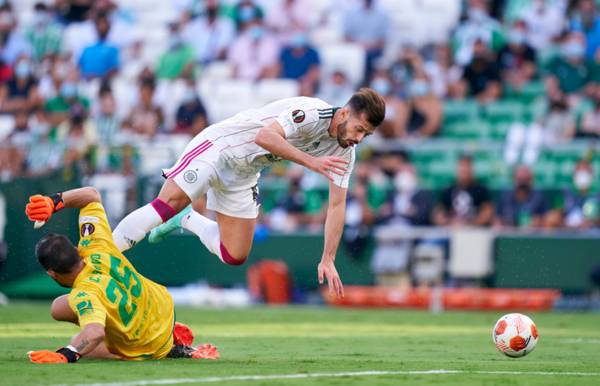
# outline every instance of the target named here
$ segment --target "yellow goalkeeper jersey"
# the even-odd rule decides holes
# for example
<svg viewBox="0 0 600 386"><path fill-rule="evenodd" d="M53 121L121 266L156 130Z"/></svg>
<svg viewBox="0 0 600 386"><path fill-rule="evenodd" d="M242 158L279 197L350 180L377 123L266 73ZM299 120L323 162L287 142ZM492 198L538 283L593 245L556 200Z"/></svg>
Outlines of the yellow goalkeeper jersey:
<svg viewBox="0 0 600 386"><path fill-rule="evenodd" d="M77 277L69 296L69 305L78 316L80 327L93 323L99 323L105 326L105 343L110 352L130 360L163 358L170 352L173 343L174 307L172 299L166 288L142 276L113 243L112 234L103 206L99 203L90 203L80 211L79 220L80 237L78 250L86 265L82 272Z"/></svg>

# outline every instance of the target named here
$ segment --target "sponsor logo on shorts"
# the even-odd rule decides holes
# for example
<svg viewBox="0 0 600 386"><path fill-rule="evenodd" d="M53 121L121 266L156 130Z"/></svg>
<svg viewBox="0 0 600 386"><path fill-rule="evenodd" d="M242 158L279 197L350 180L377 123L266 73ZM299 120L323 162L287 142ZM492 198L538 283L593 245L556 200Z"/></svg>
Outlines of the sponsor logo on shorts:
<svg viewBox="0 0 600 386"><path fill-rule="evenodd" d="M305 117L305 112L301 110L294 110L292 113L292 118L295 123L300 123L304 121Z"/></svg>
<svg viewBox="0 0 600 386"><path fill-rule="evenodd" d="M95 229L95 227L93 224L89 223L85 223L81 225L81 237L85 237L90 235L94 233Z"/></svg>
<svg viewBox="0 0 600 386"><path fill-rule="evenodd" d="M196 182L198 177L196 172L192 170L189 170L184 173L183 177L186 182L191 184L195 182Z"/></svg>

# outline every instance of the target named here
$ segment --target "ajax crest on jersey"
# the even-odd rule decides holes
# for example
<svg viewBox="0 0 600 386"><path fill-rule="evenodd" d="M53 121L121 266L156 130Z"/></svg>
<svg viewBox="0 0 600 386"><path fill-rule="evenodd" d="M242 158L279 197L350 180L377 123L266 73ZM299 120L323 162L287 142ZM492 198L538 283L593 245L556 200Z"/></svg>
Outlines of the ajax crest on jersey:
<svg viewBox="0 0 600 386"><path fill-rule="evenodd" d="M183 176L186 182L191 184L197 181L197 174L196 172L192 170L189 170L185 172Z"/></svg>
<svg viewBox="0 0 600 386"><path fill-rule="evenodd" d="M528 316L518 313L512 313L503 316L497 321L492 332L492 339L498 350L510 357L522 357L534 350L539 338L537 327L533 321Z"/></svg>

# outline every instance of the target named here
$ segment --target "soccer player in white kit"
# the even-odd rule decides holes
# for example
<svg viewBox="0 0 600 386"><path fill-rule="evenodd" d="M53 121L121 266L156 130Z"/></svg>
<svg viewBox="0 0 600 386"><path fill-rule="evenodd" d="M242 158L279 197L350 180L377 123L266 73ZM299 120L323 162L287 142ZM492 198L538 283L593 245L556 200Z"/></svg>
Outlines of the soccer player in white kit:
<svg viewBox="0 0 600 386"><path fill-rule="evenodd" d="M230 118L206 128L191 141L173 167L162 171L166 180L157 198L150 203L134 211L124 218L113 231L113 238L120 251L127 250L152 230L150 241L157 241L173 230L182 227L198 235L203 244L226 264L239 265L245 261L250 251L259 207L257 181L263 168L279 160L290 160L329 178L329 200L324 232L324 249L318 268L319 284L326 278L330 290L343 297L343 287L334 263L344 224L346 193L355 158L354 147L378 127L385 117L385 103L382 97L370 88L363 88L354 94L343 108L334 107L319 99L306 97L297 97L280 100L260 108L243 111ZM207 193L207 208L216 212L216 222L185 208Z"/></svg>

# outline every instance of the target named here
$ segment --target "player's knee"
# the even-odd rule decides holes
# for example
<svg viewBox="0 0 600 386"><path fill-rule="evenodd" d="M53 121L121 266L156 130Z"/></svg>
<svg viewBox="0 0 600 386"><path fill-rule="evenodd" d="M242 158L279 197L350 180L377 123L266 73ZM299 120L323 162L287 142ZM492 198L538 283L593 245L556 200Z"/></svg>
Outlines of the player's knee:
<svg viewBox="0 0 600 386"><path fill-rule="evenodd" d="M240 265L244 264L247 259L248 252L242 253L239 251L232 250L233 254L227 249L223 243L220 243L220 247L221 257L223 262L229 265Z"/></svg>

